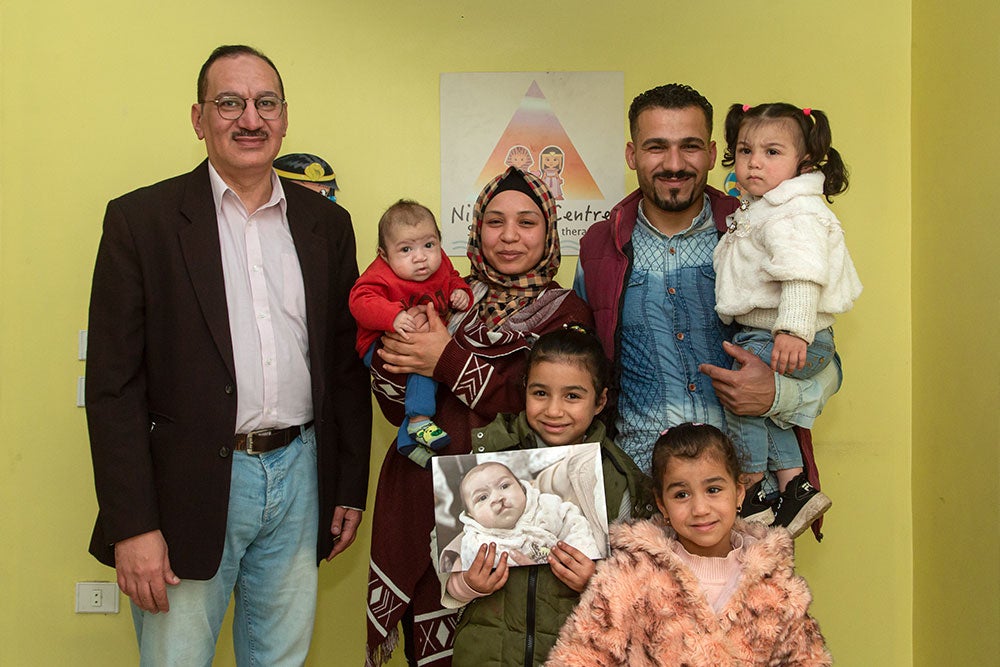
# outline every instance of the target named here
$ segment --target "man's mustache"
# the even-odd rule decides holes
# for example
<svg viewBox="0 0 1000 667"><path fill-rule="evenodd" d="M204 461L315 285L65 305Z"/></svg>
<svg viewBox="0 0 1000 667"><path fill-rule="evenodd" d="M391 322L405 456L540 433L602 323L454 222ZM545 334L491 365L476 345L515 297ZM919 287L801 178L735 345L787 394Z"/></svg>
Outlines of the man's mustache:
<svg viewBox="0 0 1000 667"><path fill-rule="evenodd" d="M658 172L653 175L654 178L679 179L686 178L695 178L695 173L684 170L679 171L662 171Z"/></svg>

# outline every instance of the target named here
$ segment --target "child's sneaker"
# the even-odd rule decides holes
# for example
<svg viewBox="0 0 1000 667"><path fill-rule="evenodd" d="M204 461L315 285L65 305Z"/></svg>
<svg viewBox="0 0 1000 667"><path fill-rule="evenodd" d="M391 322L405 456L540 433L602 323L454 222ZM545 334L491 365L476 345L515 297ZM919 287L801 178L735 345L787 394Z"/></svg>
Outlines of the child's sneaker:
<svg viewBox="0 0 1000 667"><path fill-rule="evenodd" d="M741 507L739 512L739 516L746 521L770 525L775 521L775 515L770 502L767 501L763 490L763 480L760 480L749 488L746 493Z"/></svg>
<svg viewBox="0 0 1000 667"><path fill-rule="evenodd" d="M430 468L430 462L434 455L434 452L423 446L417 445L410 450L406 455L410 460L426 469Z"/></svg>
<svg viewBox="0 0 1000 667"><path fill-rule="evenodd" d="M422 445L436 451L441 449L450 443L450 438L447 433L430 420L423 420L415 423L411 421L407 427L407 430L417 444Z"/></svg>
<svg viewBox="0 0 1000 667"><path fill-rule="evenodd" d="M832 506L832 501L824 494L815 488L809 483L806 472L804 471L788 483L786 489L779 497L775 520L773 525L786 527L793 537L798 537L818 518Z"/></svg>
<svg viewBox="0 0 1000 667"><path fill-rule="evenodd" d="M398 431L396 446L399 452L418 465L426 469L430 467L430 460L434 456L434 452L416 441L408 430L409 422L405 417Z"/></svg>

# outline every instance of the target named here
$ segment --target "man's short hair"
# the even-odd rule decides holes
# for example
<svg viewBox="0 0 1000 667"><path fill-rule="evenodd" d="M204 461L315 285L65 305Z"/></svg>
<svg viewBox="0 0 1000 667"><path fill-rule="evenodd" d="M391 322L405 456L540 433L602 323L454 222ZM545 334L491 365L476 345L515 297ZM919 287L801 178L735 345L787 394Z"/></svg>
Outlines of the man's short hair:
<svg viewBox="0 0 1000 667"><path fill-rule="evenodd" d="M283 84L281 76L273 62L264 54L258 50L246 45L223 45L216 48L202 66L199 73L197 83L197 101L202 104L207 93L207 73L211 65L220 58L233 57L244 55L256 57L267 63L274 71L278 79L280 96L284 98Z"/></svg>
<svg viewBox="0 0 1000 667"><path fill-rule="evenodd" d="M646 91L635 97L630 106L629 113L630 132L633 140L637 130L637 120L640 113L650 108L681 109L695 107L700 108L705 116L709 136L711 136L713 127L713 108L710 102L696 90L685 84L672 83L659 86Z"/></svg>
<svg viewBox="0 0 1000 667"><path fill-rule="evenodd" d="M378 224L378 246L382 251L387 251L386 241L389 230L401 226L407 226L414 227L428 220L434 225L438 238L442 238L434 215L429 208L413 200L405 199L400 199L386 210L381 217Z"/></svg>

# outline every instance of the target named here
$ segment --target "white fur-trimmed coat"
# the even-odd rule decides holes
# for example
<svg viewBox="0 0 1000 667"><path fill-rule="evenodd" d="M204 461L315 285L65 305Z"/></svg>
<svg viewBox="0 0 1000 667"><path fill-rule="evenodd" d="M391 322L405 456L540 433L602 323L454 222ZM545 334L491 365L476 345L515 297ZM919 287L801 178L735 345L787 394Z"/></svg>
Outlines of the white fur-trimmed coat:
<svg viewBox="0 0 1000 667"><path fill-rule="evenodd" d="M833 324L835 314L847 312L861 293L862 286L847 248L840 223L823 199L824 174L817 170L785 181L761 197L741 203L741 208L729 217L730 229L719 241L713 253L716 276L716 310L725 323L736 321L745 325L771 331L787 330L811 343L815 332Z"/></svg>
<svg viewBox="0 0 1000 667"><path fill-rule="evenodd" d="M673 550L674 532L648 521L613 526L611 534L612 557L601 564L564 628L546 666L586 667L625 665L632 667L680 665L692 667L749 666L823 666L832 664L817 623L807 612L812 597L805 581L793 572L793 541L788 531L737 522L735 530L756 539L744 547L743 570L737 589L718 615L711 608L696 579Z"/></svg>

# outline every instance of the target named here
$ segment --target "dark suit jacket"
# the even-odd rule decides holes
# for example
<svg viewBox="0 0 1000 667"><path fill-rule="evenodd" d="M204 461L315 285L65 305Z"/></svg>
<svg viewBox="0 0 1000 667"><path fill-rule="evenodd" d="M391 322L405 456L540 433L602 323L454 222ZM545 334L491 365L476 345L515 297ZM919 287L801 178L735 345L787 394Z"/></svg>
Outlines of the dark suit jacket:
<svg viewBox="0 0 1000 667"><path fill-rule="evenodd" d="M206 160L192 172L127 194L108 203L94 274L89 320L86 404L99 511L89 551L103 563L114 566L113 542L159 528L167 541L172 569L181 578L208 579L217 571L224 545L237 405L235 372L216 215ZM304 279L312 390L317 441L320 508L317 558L326 557L333 546L329 530L335 505L365 507L371 434L371 409L368 374L355 353L356 326L348 310L348 293L358 275L354 234L348 212L307 189L284 182L288 220Z"/></svg>

